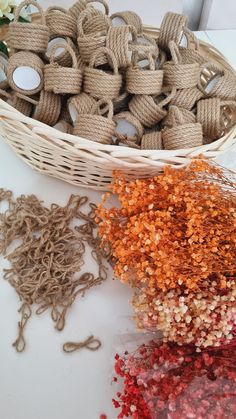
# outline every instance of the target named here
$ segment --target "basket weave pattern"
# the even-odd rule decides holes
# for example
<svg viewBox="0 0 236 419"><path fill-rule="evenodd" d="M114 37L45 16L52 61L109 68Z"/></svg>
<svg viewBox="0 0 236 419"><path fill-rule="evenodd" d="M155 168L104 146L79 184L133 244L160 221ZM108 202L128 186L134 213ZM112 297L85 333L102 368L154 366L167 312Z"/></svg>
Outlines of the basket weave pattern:
<svg viewBox="0 0 236 419"><path fill-rule="evenodd" d="M167 150L146 150L98 143L68 134L63 133L40 122L25 116L4 101L0 99L0 133L3 138L22 159L32 167L43 173L63 180L75 185L100 190L107 190L111 181L113 170L120 170L130 177L146 177L154 175L167 164L177 167L187 164L193 158L200 154L210 159L214 158L227 149L233 147L236 143L236 127L232 128L225 136L214 142L197 147L187 149ZM216 62L224 69L234 72L221 53L211 46L200 41L200 51L209 59ZM144 30L149 36L158 37L158 30L147 25ZM4 32L4 37L8 35Z"/></svg>

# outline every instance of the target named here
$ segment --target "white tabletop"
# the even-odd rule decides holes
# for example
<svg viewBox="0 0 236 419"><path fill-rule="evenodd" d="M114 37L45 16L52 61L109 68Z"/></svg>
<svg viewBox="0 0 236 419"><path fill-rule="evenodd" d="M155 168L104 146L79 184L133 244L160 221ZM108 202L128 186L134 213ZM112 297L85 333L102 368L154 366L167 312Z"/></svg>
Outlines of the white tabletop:
<svg viewBox="0 0 236 419"><path fill-rule="evenodd" d="M55 331L48 313L40 317L34 316L26 329L27 349L24 354L17 354L11 345L16 336L18 315L17 310L19 303L17 295L7 282L0 280L0 333L1 337L0 348L0 418L5 419L98 419L100 414L104 412L109 419L114 419L116 415L111 404L111 399L115 390L111 385L112 369L114 350L114 336L120 332L125 332L126 328L131 329L130 322L123 317L132 314L129 302L130 295L128 287L121 285L118 280L114 281L110 270L109 278L103 285L89 291L84 299L77 300L69 315L65 330L60 333ZM47 203L56 202L63 205L71 193L86 194L96 203L101 199L101 193L81 189L37 173L20 160L6 144L0 138L0 187L11 189L16 195L34 193ZM224 52L228 59L232 64L236 65L235 54L236 31L208 31L199 33L200 38L209 42ZM85 350L71 355L64 354L61 349L61 344L68 340L82 340L92 333L102 340L103 346L96 354ZM220 162L226 166L236 169L236 148L220 158ZM6 266L4 260L0 258L0 269ZM89 269L89 259L86 267Z"/></svg>

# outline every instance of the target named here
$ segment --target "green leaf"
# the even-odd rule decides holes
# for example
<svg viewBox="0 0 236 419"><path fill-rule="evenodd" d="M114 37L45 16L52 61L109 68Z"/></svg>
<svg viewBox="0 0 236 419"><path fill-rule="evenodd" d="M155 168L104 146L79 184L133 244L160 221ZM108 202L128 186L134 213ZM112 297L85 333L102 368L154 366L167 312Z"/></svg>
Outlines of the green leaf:
<svg viewBox="0 0 236 419"><path fill-rule="evenodd" d="M8 50L7 47L4 42L0 41L0 51L4 53L5 55L9 56Z"/></svg>
<svg viewBox="0 0 236 419"><path fill-rule="evenodd" d="M5 17L1 17L3 18L0 18L0 26L7 24L11 23L9 22L11 21L7 18Z"/></svg>

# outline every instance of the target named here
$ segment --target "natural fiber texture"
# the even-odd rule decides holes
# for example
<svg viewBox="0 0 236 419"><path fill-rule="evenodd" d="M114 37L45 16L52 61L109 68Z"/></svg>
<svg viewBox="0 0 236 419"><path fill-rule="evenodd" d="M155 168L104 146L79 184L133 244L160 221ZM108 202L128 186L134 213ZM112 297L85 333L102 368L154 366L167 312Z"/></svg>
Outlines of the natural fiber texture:
<svg viewBox="0 0 236 419"><path fill-rule="evenodd" d="M222 133L223 129L221 115L221 106L220 102L221 102L219 98L209 98L211 99L206 99L198 101L197 106L197 122L202 123L203 135L209 139L213 140L220 137Z"/></svg>
<svg viewBox="0 0 236 419"><path fill-rule="evenodd" d="M27 96L22 95L19 93L12 92L8 101L7 102L17 110L26 116L31 116L33 111L33 104L29 99Z"/></svg>
<svg viewBox="0 0 236 419"><path fill-rule="evenodd" d="M80 14L87 6L87 1L85 0L77 0L68 10L68 14L72 15L76 22Z"/></svg>
<svg viewBox="0 0 236 419"><path fill-rule="evenodd" d="M194 113L184 108L180 108L173 105L169 107L167 115L163 121L163 125L166 127L171 128L174 126L181 124L195 123L196 121L196 115L195 117ZM197 122L201 122L199 121L197 121Z"/></svg>
<svg viewBox="0 0 236 419"><path fill-rule="evenodd" d="M95 34L100 32L103 33L107 33L108 30L111 25L111 21L110 17L95 9L96 14L92 15L93 16L88 17L83 26L83 33L86 35Z"/></svg>
<svg viewBox="0 0 236 419"><path fill-rule="evenodd" d="M146 58L150 56L157 58L159 53L159 49L155 39L145 34L143 34L138 37L134 37L134 38L133 42L130 42L129 48L132 53L132 58L137 56L141 58L141 59Z"/></svg>
<svg viewBox="0 0 236 419"><path fill-rule="evenodd" d="M40 97L38 102L35 108L32 118L36 119L50 126L54 126L57 122L59 118L61 110L61 98L60 96L53 93L42 90L40 93Z"/></svg>
<svg viewBox="0 0 236 419"><path fill-rule="evenodd" d="M180 45L179 50L180 54L182 63L185 64L197 63L200 65L201 65L207 62L207 59L196 50L188 48L182 47Z"/></svg>
<svg viewBox="0 0 236 419"><path fill-rule="evenodd" d="M175 43L179 44L180 41L185 27L187 24L187 18L186 16L170 12L168 12L164 17L161 24L160 29L158 40L158 45L162 48L168 50L169 44L170 41L174 41Z"/></svg>
<svg viewBox="0 0 236 419"><path fill-rule="evenodd" d="M75 352L76 351L84 348L89 350L92 351L97 351L102 345L100 340L93 337L95 336L92 335L90 336L82 342L66 342L63 346L63 351L67 353Z"/></svg>
<svg viewBox="0 0 236 419"><path fill-rule="evenodd" d="M44 76L43 72L44 68L44 64L42 60L35 54L31 52L26 51L22 51L14 54L10 57L8 66L7 71L8 82L12 89L20 93L27 95L32 95L37 93L42 90L44 83ZM40 79L40 83L38 87L34 89L30 90L25 90L20 88L14 83L13 78L13 73L17 68L24 66L30 67L36 71L39 75Z"/></svg>
<svg viewBox="0 0 236 419"><path fill-rule="evenodd" d="M6 79L0 82L0 89L2 90L6 90L8 87L7 72L7 66L2 62L1 61L1 56L0 59L0 70L2 70L5 75Z"/></svg>
<svg viewBox="0 0 236 419"><path fill-rule="evenodd" d="M162 139L162 135L160 131L154 131L152 132L144 134L141 141L141 149L146 150L159 150L163 149Z"/></svg>
<svg viewBox="0 0 236 419"><path fill-rule="evenodd" d="M170 150L189 148L201 146L203 144L203 140L202 129L201 124L197 123L191 124L186 124L174 126L173 128L164 129L162 133L163 143L165 149Z"/></svg>
<svg viewBox="0 0 236 419"><path fill-rule="evenodd" d="M117 17L122 19L126 24L127 25L133 26L136 29L137 33L137 34L141 34L143 31L143 27L141 18L134 12L132 11L124 11L122 12L118 12L111 15L111 20L112 20Z"/></svg>
<svg viewBox="0 0 236 419"><path fill-rule="evenodd" d="M235 100L236 98L236 75L229 71L225 70L224 70L223 74L217 82L217 83L213 88L210 93L210 96L216 96L221 99L230 100Z"/></svg>
<svg viewBox="0 0 236 419"><path fill-rule="evenodd" d="M126 134L122 134L116 130L115 132L115 136L119 142L126 144L127 142L132 143L139 144L143 135L144 131L144 129L142 125L139 120L132 115L129 111L126 111L122 112L118 113L120 114L115 115L113 119L116 123L121 120L124 120L130 123L136 130L136 134L133 136L129 136Z"/></svg>
<svg viewBox="0 0 236 419"><path fill-rule="evenodd" d="M96 103L96 100L91 96L84 92L83 92L78 95L74 96L69 99L67 103L68 105L68 110L70 105L73 105L78 115L83 114L89 114Z"/></svg>
<svg viewBox="0 0 236 419"><path fill-rule="evenodd" d="M108 31L106 38L106 46L112 50L114 54L117 61L117 64L119 68L126 68L131 62L129 51L130 38L130 34L134 34L132 27L126 26L122 26L118 27L111 27Z"/></svg>
<svg viewBox="0 0 236 419"><path fill-rule="evenodd" d="M46 23L50 31L50 36L55 36L53 35L62 36L67 36L73 39L76 39L77 33L77 26L76 19L64 9L60 7L56 7L54 6L48 8L46 14Z"/></svg>
<svg viewBox="0 0 236 419"><path fill-rule="evenodd" d="M55 62L57 62L60 66L65 67L71 67L72 65L72 58L70 53L64 48L64 49L60 54L55 57L54 58ZM75 53L77 57L78 64L79 64L80 55L79 57L77 48L71 39L72 38L66 37L64 37L64 38L69 45L73 50ZM47 54L45 58L48 62L50 59L50 54ZM55 37L57 36L53 36L50 40L57 38ZM60 38L62 38L61 35ZM77 66L79 66L80 69L80 65Z"/></svg>
<svg viewBox="0 0 236 419"><path fill-rule="evenodd" d="M31 307L35 303L37 307L36 314L40 315L50 309L52 319L57 330L61 331L64 327L68 311L78 296L83 296L88 289L103 282L107 275L103 260L103 254L99 247L100 240L95 233L96 229L95 216L95 205L90 203L90 210L88 214L81 211L82 207L88 202L88 198L72 195L64 208L54 203L48 209L35 195L27 196L22 195L14 201L10 192L0 189L0 201L7 201L9 206L8 210L0 215L0 252L10 261L10 268L5 270L4 278L14 287L22 302L20 310L21 314L21 319L19 323L19 335L14 344L17 351L22 352L25 348L24 328L31 315ZM84 263L84 256L87 244L91 249L91 253L98 266L98 276L91 273L81 273L81 269ZM17 238L19 243L14 249L10 248ZM78 224L71 228L72 222Z"/></svg>
<svg viewBox="0 0 236 419"><path fill-rule="evenodd" d="M117 98L119 94L121 88L122 82L122 77L119 73L116 59L112 51L108 47L104 47L98 49L92 56L88 67L85 68L84 75L84 91L94 97L100 99L100 98L113 99ZM101 56L105 56L108 62L113 70L113 74L109 72L109 73L103 70L94 68L94 67Z"/></svg>
<svg viewBox="0 0 236 419"><path fill-rule="evenodd" d="M128 104L130 100L130 98L129 94L125 91L126 92L121 93L118 97L113 100L114 113L117 113L125 110L128 108Z"/></svg>
<svg viewBox="0 0 236 419"><path fill-rule="evenodd" d="M149 95L153 95L161 93L163 80L163 70L156 70L153 58L149 56L150 69L143 69L138 66L138 61L133 67L129 67L126 74L126 88L128 92L134 94Z"/></svg>
<svg viewBox="0 0 236 419"><path fill-rule="evenodd" d="M14 13L14 20L9 26L9 39L10 47L16 50L26 50L39 53L46 51L49 39L49 28L47 27L44 12L42 8L39 3L33 0L28 0L21 3L16 9ZM21 10L27 5L32 5L38 9L41 16L41 23L26 23L18 22Z"/></svg>
<svg viewBox="0 0 236 419"><path fill-rule="evenodd" d="M163 64L164 76L164 84L168 86L174 86L178 89L182 89L194 87L198 85L200 74L200 65L196 62L188 64L182 64L182 60L181 55L177 46L173 41L170 41L169 46L170 51L172 56L172 61L167 62Z"/></svg>
<svg viewBox="0 0 236 419"><path fill-rule="evenodd" d="M46 65L44 70L45 86L45 91L50 92L57 94L61 94L65 93L70 94L76 94L80 93L81 88L82 84L82 73L78 66L77 58L73 50L69 45L65 46L58 44L52 49L52 53L50 57L50 64ZM54 62L54 54L58 48L64 48L71 54L73 64L73 68L62 67L56 62Z"/></svg>
<svg viewBox="0 0 236 419"><path fill-rule="evenodd" d="M115 123L112 118L113 118L113 105L111 100L100 99L94 106L91 111L91 114L80 114L75 124L73 134L79 136L80 136L90 140L98 142L102 144L111 144L112 140L115 130ZM105 106L105 110L108 106L108 113L107 117L103 116L103 110L102 106Z"/></svg>
<svg viewBox="0 0 236 419"><path fill-rule="evenodd" d="M200 91L198 87L190 87L192 88L188 88L177 91L176 95L174 97L171 101L171 105L174 105L178 107L183 108L190 110L193 108L197 101L201 99L204 95L202 91Z"/></svg>

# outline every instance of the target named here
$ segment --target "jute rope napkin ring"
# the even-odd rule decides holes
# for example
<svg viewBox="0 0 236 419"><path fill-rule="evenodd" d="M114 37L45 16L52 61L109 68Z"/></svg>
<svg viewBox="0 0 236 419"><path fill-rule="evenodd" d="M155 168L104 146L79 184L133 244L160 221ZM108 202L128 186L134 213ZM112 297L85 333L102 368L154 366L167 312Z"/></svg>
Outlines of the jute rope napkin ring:
<svg viewBox="0 0 236 419"><path fill-rule="evenodd" d="M118 143L122 143L130 145L135 145L133 144L139 145L144 132L144 129L142 125L138 119L128 111L124 111L115 115L113 119L114 120L116 124L115 137L118 141ZM125 121L130 125L133 127L134 133L133 135L129 135L126 133L121 133L119 129L117 125L118 125L119 121Z"/></svg>
<svg viewBox="0 0 236 419"><path fill-rule="evenodd" d="M83 27L84 22L87 20L91 8L87 8L80 14L78 19L77 26L78 33L77 42L79 49L81 57L84 63L88 64L90 62L92 55L96 52L98 48L105 47L106 39L106 32L98 32L100 33L86 35L84 32ZM97 65L102 65L106 63L106 57L102 56L99 61Z"/></svg>
<svg viewBox="0 0 236 419"><path fill-rule="evenodd" d="M174 86L178 89L183 89L192 87L197 86L199 80L200 68L199 64L195 62L196 63L182 63L182 59L177 45L173 41L169 41L169 48L171 53L172 61L165 62L163 66L164 74L164 84L170 86Z"/></svg>
<svg viewBox="0 0 236 419"><path fill-rule="evenodd" d="M135 53L133 60L133 64L128 69L126 73L126 87L128 92L134 94L140 94L153 95L161 93L163 80L163 71L156 69L155 61L153 57L149 54L147 58L148 58L149 62L149 69L143 69L138 66L138 57Z"/></svg>
<svg viewBox="0 0 236 419"><path fill-rule="evenodd" d="M54 6L48 8L46 14L46 22L48 27L50 31L51 36L55 35L59 36L67 36L73 39L76 39L77 33L77 26L76 19L63 8Z"/></svg>
<svg viewBox="0 0 236 419"><path fill-rule="evenodd" d="M80 114L76 122L74 127L73 134L96 142L104 144L111 144L112 140L115 130L115 123L113 120L113 105L111 100L101 99L94 105L92 109L90 114ZM107 112L107 116L103 115Z"/></svg>
<svg viewBox="0 0 236 419"><path fill-rule="evenodd" d="M146 150L163 150L162 135L161 131L152 131L154 132L150 132L143 135L141 142L141 149Z"/></svg>
<svg viewBox="0 0 236 419"><path fill-rule="evenodd" d="M111 21L110 17L102 13L101 11L94 9L94 13L90 15L84 23L83 27L83 31L85 35L95 34L101 32L105 32L106 34L108 30L111 26Z"/></svg>
<svg viewBox="0 0 236 419"><path fill-rule="evenodd" d="M165 98L159 101L159 96L143 95L135 95L129 103L129 109L134 116L146 127L150 128L157 124L160 121L167 115L167 111L164 107L169 103L176 93L175 87Z"/></svg>
<svg viewBox="0 0 236 419"><path fill-rule="evenodd" d="M51 92L47 92L43 90L40 92L40 96L38 100L34 100L34 106L35 106L32 118L42 122L50 126L54 126L57 122L59 118L61 110L61 97Z"/></svg>
<svg viewBox="0 0 236 419"><path fill-rule="evenodd" d="M81 89L82 81L82 73L78 66L77 58L72 48L68 45L66 46L58 44L52 50L50 58L50 63L45 66L44 74L45 80L45 90L57 94L76 94L80 93ZM65 48L70 54L72 58L72 68L60 66L55 60L55 53L58 48Z"/></svg>
<svg viewBox="0 0 236 419"><path fill-rule="evenodd" d="M10 57L8 66L7 71L8 82L11 88L16 91L23 94L28 95L33 95L37 93L42 90L44 83L44 65L43 61L39 57L39 56L31 52L25 51L21 51L14 54ZM33 84L29 85L28 82L29 72L33 79Z"/></svg>
<svg viewBox="0 0 236 419"><path fill-rule="evenodd" d="M84 73L84 91L94 97L100 99L100 98L113 99L118 98L119 94L122 84L122 77L119 73L116 59L113 53L110 49L106 47L102 47L97 50L92 56L88 67L85 68ZM112 69L113 69L113 73L105 71L100 69L94 68L101 56L105 56L107 61Z"/></svg>
<svg viewBox="0 0 236 419"><path fill-rule="evenodd" d="M192 49L180 46L179 48L179 52L181 56L182 63L184 64L197 63L200 65L201 65L207 62L207 59L199 53L196 49Z"/></svg>
<svg viewBox="0 0 236 419"><path fill-rule="evenodd" d="M168 110L168 114L167 115L163 121L163 125L166 127L170 128L181 123L194 123L196 122L196 118L195 114L192 112L184 108L180 108L176 106L172 105L171 105ZM201 122L199 121L197 121L197 122Z"/></svg>
<svg viewBox="0 0 236 419"><path fill-rule="evenodd" d="M112 50L116 58L117 62L119 68L126 68L131 62L131 58L132 54L130 48L131 43L137 40L137 33L135 29L131 26L125 25L126 26L111 27L108 31L106 38L106 46Z"/></svg>
<svg viewBox="0 0 236 419"><path fill-rule="evenodd" d="M75 4L68 9L68 13L70 14L77 20L82 11L86 9L87 5L94 2L102 4L104 7L106 15L109 15L109 7L106 1L104 0L78 0Z"/></svg>
<svg viewBox="0 0 236 419"><path fill-rule="evenodd" d="M226 117L223 110L225 107L229 108L236 108L236 102L232 101L223 101L219 98L206 98L208 99L200 100L197 104L197 112L196 116L197 122L202 123L203 135L209 140L214 140L221 137L224 133L225 129L231 125L230 117Z"/></svg>
<svg viewBox="0 0 236 419"><path fill-rule="evenodd" d="M76 47L71 38L62 36L58 37L55 35L50 37L50 42L49 40L48 48L45 55L45 58L49 63L52 47L58 44L64 44L62 49L61 50L57 50L57 52L54 57L55 62L64 67L71 67L72 65L72 59L71 55L66 48L65 48L67 44L73 49L76 55L78 55L77 47Z"/></svg>
<svg viewBox="0 0 236 419"><path fill-rule="evenodd" d="M143 27L141 18L134 12L132 11L126 11L122 12L118 12L111 15L111 20L113 20L116 18L117 18L122 21L127 25L129 25L135 28L138 34L141 34L143 31Z"/></svg>
<svg viewBox="0 0 236 419"><path fill-rule="evenodd" d="M159 53L159 48L156 42L156 40L149 36L145 34L146 35L142 34L136 37L132 42L130 42L129 48L132 53L132 58L138 56L141 60L148 57L148 56L152 56L153 58L157 58Z"/></svg>
<svg viewBox="0 0 236 419"><path fill-rule="evenodd" d="M175 95L172 99L171 101L171 105L174 105L178 107L188 109L186 110L191 110L195 105L197 101L204 97L204 94L197 86L189 88L183 89L178 90Z"/></svg>
<svg viewBox="0 0 236 419"><path fill-rule="evenodd" d="M218 68L214 63L209 62L202 65L202 66L198 84L198 88L208 97L217 97L221 99L230 100L234 100L236 97L236 77L234 73L227 70Z"/></svg>
<svg viewBox="0 0 236 419"><path fill-rule="evenodd" d="M163 19L161 24L160 29L158 40L158 45L162 48L166 50L168 50L170 41L174 41L177 44L179 44L186 28L187 26L187 18L186 16L170 12L168 12Z"/></svg>
<svg viewBox="0 0 236 419"><path fill-rule="evenodd" d="M26 116L30 117L32 113L33 109L33 105L28 101L29 98L13 91L10 93L0 90L0 97L7 101L7 103Z"/></svg>
<svg viewBox="0 0 236 419"><path fill-rule="evenodd" d="M33 0L26 0L17 7L15 11L14 21L9 25L9 42L11 47L15 50L23 50L41 53L46 51L49 39L49 30L47 26L44 12L42 8L39 3ZM18 21L21 11L24 7L32 5L38 9L41 19L41 23L21 22Z"/></svg>
<svg viewBox="0 0 236 419"><path fill-rule="evenodd" d="M88 94L84 92L81 92L81 93L77 95L72 97L68 100L67 104L71 119L74 123L77 119L78 115L83 114L88 114L92 111L91 110L96 103L96 101L93 97Z"/></svg>

